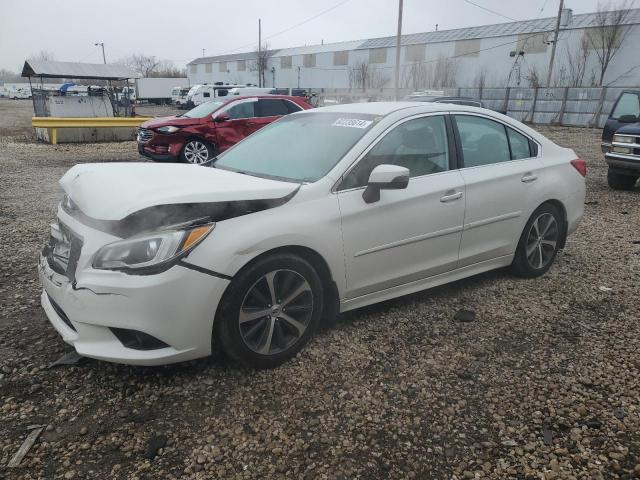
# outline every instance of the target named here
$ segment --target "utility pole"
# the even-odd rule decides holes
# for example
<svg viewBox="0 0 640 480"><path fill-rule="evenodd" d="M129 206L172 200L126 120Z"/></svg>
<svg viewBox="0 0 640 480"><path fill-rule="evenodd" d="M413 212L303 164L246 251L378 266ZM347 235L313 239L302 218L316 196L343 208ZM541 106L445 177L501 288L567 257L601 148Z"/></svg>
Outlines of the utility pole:
<svg viewBox="0 0 640 480"><path fill-rule="evenodd" d="M104 64L108 63L106 61L104 45L104 42L97 42L93 45L97 46L101 46L102 50L103 62Z"/></svg>
<svg viewBox="0 0 640 480"><path fill-rule="evenodd" d="M258 73L259 87L262 87L262 67L263 69L262 60L262 55L261 34L261 21L260 17L258 21L259 31L259 35L258 56Z"/></svg>
<svg viewBox="0 0 640 480"><path fill-rule="evenodd" d="M560 25L563 8L564 0L560 0L555 29L549 66L548 69L548 76L546 85L549 89L551 82L552 74L555 55Z"/></svg>
<svg viewBox="0 0 640 480"><path fill-rule="evenodd" d="M399 0L398 22L396 42L396 48L395 71L395 80L394 87L395 99L399 101L399 89L400 71L399 73L400 65L401 41L402 24L403 4L403 0Z"/></svg>

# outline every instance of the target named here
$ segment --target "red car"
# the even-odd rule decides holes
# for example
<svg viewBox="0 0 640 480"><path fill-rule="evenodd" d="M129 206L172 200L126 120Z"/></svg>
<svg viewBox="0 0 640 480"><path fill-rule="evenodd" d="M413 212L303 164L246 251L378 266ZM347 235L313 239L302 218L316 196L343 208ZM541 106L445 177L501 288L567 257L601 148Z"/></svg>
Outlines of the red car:
<svg viewBox="0 0 640 480"><path fill-rule="evenodd" d="M284 115L311 108L301 97L277 95L247 97L235 96L204 103L181 115L154 119L143 123L138 131L137 140L139 153L156 161L180 161L196 164L203 163L232 146L247 136Z"/></svg>

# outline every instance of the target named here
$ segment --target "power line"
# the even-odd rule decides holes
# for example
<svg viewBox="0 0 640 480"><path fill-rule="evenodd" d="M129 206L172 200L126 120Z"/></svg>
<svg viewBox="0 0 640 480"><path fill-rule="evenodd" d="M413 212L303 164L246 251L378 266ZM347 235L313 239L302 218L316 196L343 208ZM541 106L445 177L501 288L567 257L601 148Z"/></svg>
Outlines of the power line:
<svg viewBox="0 0 640 480"><path fill-rule="evenodd" d="M521 20L518 20L513 18L505 15L493 10L478 4L470 0L462 0L467 3L477 7L498 16L517 22Z"/></svg>
<svg viewBox="0 0 640 480"><path fill-rule="evenodd" d="M285 29L275 33L269 36L265 37L265 41L292 30L313 20L349 2L351 0L343 0L336 4L331 7L324 10L304 20ZM218 56L226 54L235 52L241 49L249 47L254 45L254 42L253 42L219 53L213 56Z"/></svg>

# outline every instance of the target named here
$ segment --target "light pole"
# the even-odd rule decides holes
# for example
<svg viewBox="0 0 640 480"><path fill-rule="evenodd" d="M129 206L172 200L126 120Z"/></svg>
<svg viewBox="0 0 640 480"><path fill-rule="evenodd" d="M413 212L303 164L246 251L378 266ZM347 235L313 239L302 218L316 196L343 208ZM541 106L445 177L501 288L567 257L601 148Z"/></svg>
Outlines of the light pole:
<svg viewBox="0 0 640 480"><path fill-rule="evenodd" d="M299 65L297 68L297 87L299 90L300 86L300 80L301 68Z"/></svg>
<svg viewBox="0 0 640 480"><path fill-rule="evenodd" d="M554 38L552 48L548 70L548 74L547 78L546 87L550 88L551 79L552 79L553 66L555 57L556 49L563 8L564 0L560 0L559 5L554 34Z"/></svg>
<svg viewBox="0 0 640 480"><path fill-rule="evenodd" d="M398 21L396 43L395 75L394 92L396 100L399 100L399 77L401 45L402 22L403 6L403 0L399 0Z"/></svg>
<svg viewBox="0 0 640 480"><path fill-rule="evenodd" d="M106 61L104 45L104 42L97 42L93 45L97 46L101 46L102 50L103 62L104 64L108 63Z"/></svg>
<svg viewBox="0 0 640 480"><path fill-rule="evenodd" d="M273 66L271 67L272 77L272 85L275 89L275 73L276 71L275 66Z"/></svg>

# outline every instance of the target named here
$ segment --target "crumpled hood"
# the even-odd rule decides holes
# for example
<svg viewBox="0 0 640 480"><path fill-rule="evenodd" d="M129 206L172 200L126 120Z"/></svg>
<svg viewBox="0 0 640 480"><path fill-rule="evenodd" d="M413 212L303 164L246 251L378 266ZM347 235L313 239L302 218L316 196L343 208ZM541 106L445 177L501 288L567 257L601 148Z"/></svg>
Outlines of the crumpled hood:
<svg viewBox="0 0 640 480"><path fill-rule="evenodd" d="M71 167L60 180L60 185L76 207L86 216L99 220L120 220L136 212L160 205L169 205L229 202L278 199L293 193L299 186L294 183L265 179L219 169L183 164L123 163L97 163L95 164L81 164Z"/></svg>

